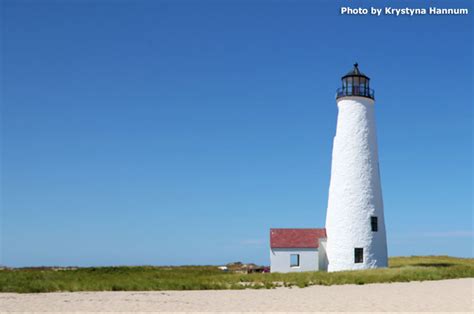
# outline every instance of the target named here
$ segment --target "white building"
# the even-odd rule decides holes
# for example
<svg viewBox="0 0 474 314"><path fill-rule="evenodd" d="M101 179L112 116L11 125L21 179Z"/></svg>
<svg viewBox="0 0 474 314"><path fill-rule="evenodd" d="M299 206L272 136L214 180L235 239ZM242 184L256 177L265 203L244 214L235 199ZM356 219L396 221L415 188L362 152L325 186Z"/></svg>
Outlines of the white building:
<svg viewBox="0 0 474 314"><path fill-rule="evenodd" d="M322 270L327 270L326 245L326 233L325 229L280 229L274 228L270 230L270 250L271 272L280 272L284 273L291 272L296 272Z"/></svg>
<svg viewBox="0 0 474 314"><path fill-rule="evenodd" d="M362 269L381 267L387 267L388 259L381 186L375 120L375 111L374 92L369 85L369 78L360 72L356 63L352 71L342 77L342 87L338 89L336 98L338 109L337 130L334 138L331 175L326 222L327 237L328 271L336 271Z"/></svg>
<svg viewBox="0 0 474 314"><path fill-rule="evenodd" d="M381 187L374 110L375 104L374 92L369 85L370 78L360 72L356 62L352 71L342 77L342 87L338 89L336 99L338 110L337 128L333 146L332 163L326 223L326 229L270 229L271 272L279 272L313 271L320 270L337 271L387 267L388 262L386 237Z"/></svg>

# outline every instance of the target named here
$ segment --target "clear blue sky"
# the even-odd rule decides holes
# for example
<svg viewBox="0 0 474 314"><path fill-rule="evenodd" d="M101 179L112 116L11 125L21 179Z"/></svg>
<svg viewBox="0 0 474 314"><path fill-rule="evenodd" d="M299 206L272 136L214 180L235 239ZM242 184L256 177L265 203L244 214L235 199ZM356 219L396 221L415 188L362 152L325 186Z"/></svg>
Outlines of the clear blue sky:
<svg viewBox="0 0 474 314"><path fill-rule="evenodd" d="M376 93L377 126L388 241L390 255L446 254L467 257L473 254L472 180L473 30L472 12L467 16L372 17L339 15L340 5L384 7L384 1L73 1L1 1L2 50L2 168L1 265L218 264L237 260L269 264L268 236L270 227L324 227L332 147L337 111L334 97L342 76L358 60L361 70L370 76ZM472 7L471 1L429 1L439 7ZM429 4L425 1L391 1L398 7L423 7Z"/></svg>

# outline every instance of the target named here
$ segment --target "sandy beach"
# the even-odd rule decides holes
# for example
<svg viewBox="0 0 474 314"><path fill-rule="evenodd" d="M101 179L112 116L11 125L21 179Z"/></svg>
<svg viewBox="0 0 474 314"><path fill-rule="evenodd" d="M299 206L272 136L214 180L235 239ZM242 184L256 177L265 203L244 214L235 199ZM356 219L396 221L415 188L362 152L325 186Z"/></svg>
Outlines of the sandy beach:
<svg viewBox="0 0 474 314"><path fill-rule="evenodd" d="M324 286L313 286L306 288L281 288L269 290L234 290L188 291L130 292L90 292L26 294L6 293L0 294L0 308L2 312L130 312L170 312L175 311L200 312L244 312L253 311L262 312L275 311L284 312L307 311L312 312L319 311L358 312L362 311L413 312L474 312L473 297L474 278L449 280L384 284Z"/></svg>

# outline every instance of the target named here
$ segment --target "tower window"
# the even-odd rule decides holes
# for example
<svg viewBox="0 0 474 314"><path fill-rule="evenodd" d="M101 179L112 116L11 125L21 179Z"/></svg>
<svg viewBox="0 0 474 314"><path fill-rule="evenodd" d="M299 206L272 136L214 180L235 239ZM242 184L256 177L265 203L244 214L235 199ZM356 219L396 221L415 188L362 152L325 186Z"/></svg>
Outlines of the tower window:
<svg viewBox="0 0 474 314"><path fill-rule="evenodd" d="M291 254L290 257L290 267L299 267L300 265L300 255L298 254Z"/></svg>
<svg viewBox="0 0 474 314"><path fill-rule="evenodd" d="M355 248L354 251L354 263L363 263L363 248Z"/></svg>
<svg viewBox="0 0 474 314"><path fill-rule="evenodd" d="M374 216L371 216L371 228L373 232L377 232L378 230L378 217Z"/></svg>

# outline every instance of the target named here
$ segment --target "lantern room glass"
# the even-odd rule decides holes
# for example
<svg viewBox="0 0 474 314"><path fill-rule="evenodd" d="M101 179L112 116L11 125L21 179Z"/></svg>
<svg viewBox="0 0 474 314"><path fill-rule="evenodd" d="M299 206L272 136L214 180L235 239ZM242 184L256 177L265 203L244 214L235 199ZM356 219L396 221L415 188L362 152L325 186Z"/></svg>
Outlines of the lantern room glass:
<svg viewBox="0 0 474 314"><path fill-rule="evenodd" d="M360 92L361 95L364 95L364 93L369 87L369 82L367 78L366 77L358 76L350 76L343 78L343 89L346 89L349 93L353 92L355 93Z"/></svg>
<svg viewBox="0 0 474 314"><path fill-rule="evenodd" d="M367 76L360 72L358 68L358 64L356 63L353 70L349 73L342 77L342 87L337 90L336 98L344 97L349 96L356 96L365 97L369 98L374 99L374 91L370 87L369 80L370 80Z"/></svg>

